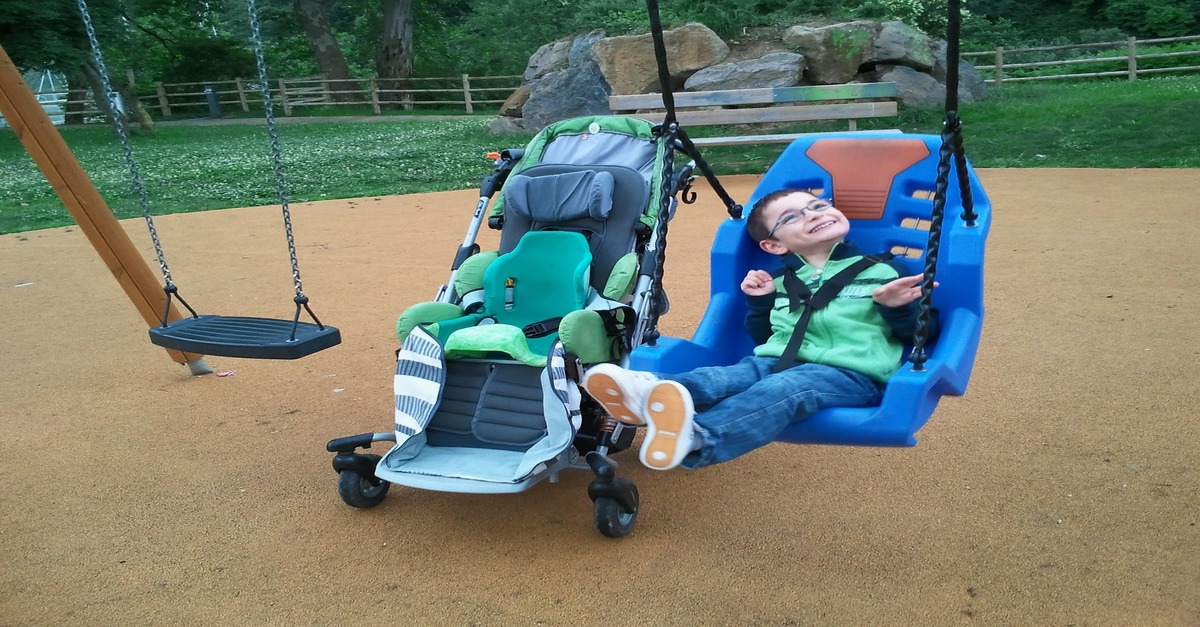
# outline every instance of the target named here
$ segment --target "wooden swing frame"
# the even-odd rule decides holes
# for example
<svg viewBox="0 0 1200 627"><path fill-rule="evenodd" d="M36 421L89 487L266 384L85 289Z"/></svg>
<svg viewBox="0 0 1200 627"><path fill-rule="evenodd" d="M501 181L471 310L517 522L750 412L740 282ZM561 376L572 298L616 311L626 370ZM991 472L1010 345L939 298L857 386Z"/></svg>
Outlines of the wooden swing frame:
<svg viewBox="0 0 1200 627"><path fill-rule="evenodd" d="M167 298L155 275L56 128L4 48L0 45L0 110L35 163L144 320L152 328L161 325ZM167 355L177 363L187 365L193 375L212 372L203 359L204 355L167 348ZM172 306L167 311L168 321L181 320L183 316Z"/></svg>

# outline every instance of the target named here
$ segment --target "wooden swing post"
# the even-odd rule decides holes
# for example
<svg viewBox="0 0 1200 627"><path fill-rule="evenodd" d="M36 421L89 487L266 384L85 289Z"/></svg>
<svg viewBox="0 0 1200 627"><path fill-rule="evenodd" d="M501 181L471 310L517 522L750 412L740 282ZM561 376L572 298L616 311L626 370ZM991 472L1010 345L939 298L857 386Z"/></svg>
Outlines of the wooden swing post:
<svg viewBox="0 0 1200 627"><path fill-rule="evenodd" d="M62 137L26 83L22 75L4 49L0 45L0 111L65 206L146 322L152 327L162 324L161 316L166 303L166 295L155 276ZM167 353L174 362L187 365L193 374L204 374L212 371L203 361L203 355L167 349ZM178 320L182 317L173 306L168 313L168 321Z"/></svg>

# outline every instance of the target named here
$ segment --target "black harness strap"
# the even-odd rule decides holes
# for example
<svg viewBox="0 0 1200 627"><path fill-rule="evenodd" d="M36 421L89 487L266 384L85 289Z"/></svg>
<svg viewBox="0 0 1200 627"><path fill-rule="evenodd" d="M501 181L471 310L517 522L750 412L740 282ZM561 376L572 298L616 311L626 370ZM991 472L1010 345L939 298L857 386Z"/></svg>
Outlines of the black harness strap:
<svg viewBox="0 0 1200 627"><path fill-rule="evenodd" d="M633 327L627 323L636 314L630 306L621 306L608 310L596 310L604 325L606 334L620 345L623 352L627 352L632 349L628 331ZM563 316L559 316L531 323L521 328L524 336L531 339L543 337L555 332L559 329Z"/></svg>
<svg viewBox="0 0 1200 627"><path fill-rule="evenodd" d="M615 339L622 355L632 350L631 336L633 328L632 321L636 319L636 312L631 306L622 306L607 310L598 310L608 336Z"/></svg>
<svg viewBox="0 0 1200 627"><path fill-rule="evenodd" d="M543 337L557 331L563 316L559 316L528 324L522 328L523 335L528 338L536 338Z"/></svg>
<svg viewBox="0 0 1200 627"><path fill-rule="evenodd" d="M871 266L891 258L893 253L885 253L878 255L867 255L828 279L814 294L796 274L795 268L789 267L785 269L783 276L785 291L789 299L789 311L794 312L801 308L805 309L797 322L787 346L772 368L771 373L781 372L794 365L805 336L813 311L824 308L862 272Z"/></svg>

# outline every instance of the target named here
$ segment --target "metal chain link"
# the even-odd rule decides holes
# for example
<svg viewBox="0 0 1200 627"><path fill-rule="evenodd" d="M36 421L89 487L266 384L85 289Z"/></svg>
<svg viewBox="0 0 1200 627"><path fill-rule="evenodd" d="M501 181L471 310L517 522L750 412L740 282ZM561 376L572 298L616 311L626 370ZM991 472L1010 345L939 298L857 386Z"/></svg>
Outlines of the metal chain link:
<svg viewBox="0 0 1200 627"><path fill-rule="evenodd" d="M255 0L247 0L252 39L254 46L261 90L266 117L266 122L273 162L273 167L285 229L296 295L297 299L304 298L289 207L288 191L283 169L283 162L278 133L274 117L264 50L258 18Z"/></svg>
<svg viewBox="0 0 1200 627"><path fill-rule="evenodd" d="M172 277L153 220L146 191L121 117L117 111L116 97L102 55L91 17L85 0L78 0L78 5L100 77L104 94L97 94L96 98L103 97L107 99L118 138L123 150L124 159L130 172L133 189L140 205L146 222L164 280L168 287L172 287Z"/></svg>

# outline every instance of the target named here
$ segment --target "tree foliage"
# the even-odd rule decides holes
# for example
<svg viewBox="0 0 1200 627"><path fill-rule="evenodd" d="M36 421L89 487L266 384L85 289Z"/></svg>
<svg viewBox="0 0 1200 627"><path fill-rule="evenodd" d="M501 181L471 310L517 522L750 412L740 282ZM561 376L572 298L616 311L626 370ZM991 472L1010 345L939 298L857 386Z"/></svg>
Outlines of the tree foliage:
<svg viewBox="0 0 1200 627"><path fill-rule="evenodd" d="M647 32L649 23L643 0L412 0L413 71L416 76L520 74L532 52L548 42L601 29L612 35ZM253 75L246 0L88 0L110 71L135 70L140 82L206 80ZM1194 33L1200 28L1200 0L1047 0L1037 3L1014 0L964 0L963 48L1078 43L1098 34L1166 37ZM659 4L664 24L668 27L699 20L725 38L737 38L749 29L832 22L863 17L903 20L938 36L945 32L945 0L663 0ZM22 68L73 72L88 58L86 39L75 0L0 1L0 43ZM384 44L384 9L389 0L313 0L322 5L332 35L353 75L374 75ZM317 75L320 69L292 0L255 0L271 73L275 76Z"/></svg>
<svg viewBox="0 0 1200 627"><path fill-rule="evenodd" d="M1161 0L1111 0L1104 8L1104 15L1114 26L1144 37L1167 37L1180 36L1195 32L1198 26L1200 11L1200 1L1195 0L1176 2L1165 2Z"/></svg>

